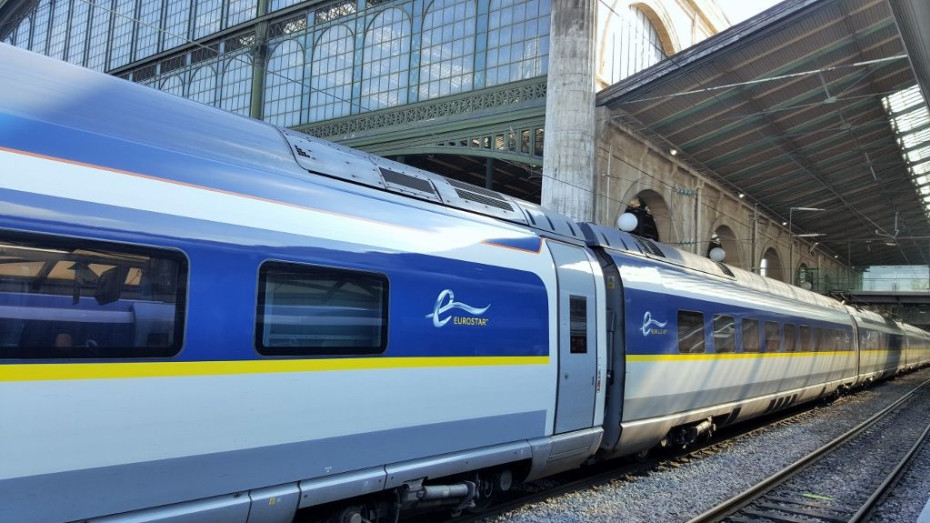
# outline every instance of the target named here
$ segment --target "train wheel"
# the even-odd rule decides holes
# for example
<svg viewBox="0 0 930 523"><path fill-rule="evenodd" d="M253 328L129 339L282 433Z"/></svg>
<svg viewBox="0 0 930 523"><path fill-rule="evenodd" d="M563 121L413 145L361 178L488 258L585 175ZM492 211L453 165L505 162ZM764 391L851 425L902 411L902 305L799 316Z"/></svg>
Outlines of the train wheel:
<svg viewBox="0 0 930 523"><path fill-rule="evenodd" d="M325 521L328 523L375 523L379 520L377 511L370 507L363 505L352 505L335 509Z"/></svg>
<svg viewBox="0 0 930 523"><path fill-rule="evenodd" d="M478 496L474 501L474 505L466 510L469 512L479 513L488 509L492 504L497 494L501 492L509 491L513 484L513 473L508 469L504 469L490 475L480 475L476 476L475 480L478 490Z"/></svg>

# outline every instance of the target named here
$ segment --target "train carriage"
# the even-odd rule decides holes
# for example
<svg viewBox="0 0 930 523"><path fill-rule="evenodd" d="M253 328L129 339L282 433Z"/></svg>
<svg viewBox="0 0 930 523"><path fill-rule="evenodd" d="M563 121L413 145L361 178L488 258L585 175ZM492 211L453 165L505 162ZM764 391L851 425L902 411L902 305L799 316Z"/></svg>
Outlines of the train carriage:
<svg viewBox="0 0 930 523"><path fill-rule="evenodd" d="M603 261L608 278L608 317L618 318L612 342L612 383L609 390L605 444L609 451L625 452L646 450L662 441L682 444L720 424L730 423L828 394L856 381L856 357L850 317L838 302L704 258L616 230L585 225L589 244L603 249Z"/></svg>
<svg viewBox="0 0 930 523"><path fill-rule="evenodd" d="M861 310L849 307L849 315L855 322L858 341L859 359L858 375L860 383L868 383L892 376L906 366L904 347L903 332L899 324L873 311Z"/></svg>

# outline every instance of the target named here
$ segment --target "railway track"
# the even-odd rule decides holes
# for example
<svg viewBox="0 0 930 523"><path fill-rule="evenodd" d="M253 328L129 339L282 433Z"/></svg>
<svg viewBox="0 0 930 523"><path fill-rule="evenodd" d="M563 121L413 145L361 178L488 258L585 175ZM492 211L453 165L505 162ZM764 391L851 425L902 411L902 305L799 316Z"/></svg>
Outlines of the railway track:
<svg viewBox="0 0 930 523"><path fill-rule="evenodd" d="M531 483L529 489L525 487L499 496L489 507L477 513L467 512L455 517L414 515L410 518L406 517L401 520L434 523L467 523L488 521L524 506L560 496L564 494L598 488L614 481L635 481L636 476L678 467L725 450L733 443L733 438L780 425L793 423L796 419L809 413L817 403L795 407L732 427L725 428L712 437L682 450L669 451L646 458L639 462L608 461Z"/></svg>
<svg viewBox="0 0 930 523"><path fill-rule="evenodd" d="M691 520L689 523L769 521L788 522L823 522L838 523L865 521L901 476L914 456L927 441L930 430L924 409L912 408L914 402L930 402L930 381L926 381L894 403L839 437L786 468ZM863 465L861 461L868 458L880 460L876 465Z"/></svg>

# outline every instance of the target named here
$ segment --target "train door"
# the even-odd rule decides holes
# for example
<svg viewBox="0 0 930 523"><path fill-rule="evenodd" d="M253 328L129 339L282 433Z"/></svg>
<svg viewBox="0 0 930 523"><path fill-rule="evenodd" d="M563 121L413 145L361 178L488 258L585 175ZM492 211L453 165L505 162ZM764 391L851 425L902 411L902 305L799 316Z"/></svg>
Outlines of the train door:
<svg viewBox="0 0 930 523"><path fill-rule="evenodd" d="M605 294L606 338L607 343L606 360L606 392L604 416L604 435L601 442L601 449L610 452L615 451L620 438L625 379L625 342L623 334L624 313L623 308L623 288L617 265L610 255L601 250L596 250L595 253L599 259L604 276Z"/></svg>
<svg viewBox="0 0 930 523"><path fill-rule="evenodd" d="M555 433L561 433L592 427L595 413L597 358L595 273L585 249L550 241L549 246L557 269L558 289L558 314L559 364Z"/></svg>
<svg viewBox="0 0 930 523"><path fill-rule="evenodd" d="M850 315L852 330L852 334L851 347L855 354L855 368L856 382L858 383L861 372L861 352L859 327L858 322L854 315Z"/></svg>

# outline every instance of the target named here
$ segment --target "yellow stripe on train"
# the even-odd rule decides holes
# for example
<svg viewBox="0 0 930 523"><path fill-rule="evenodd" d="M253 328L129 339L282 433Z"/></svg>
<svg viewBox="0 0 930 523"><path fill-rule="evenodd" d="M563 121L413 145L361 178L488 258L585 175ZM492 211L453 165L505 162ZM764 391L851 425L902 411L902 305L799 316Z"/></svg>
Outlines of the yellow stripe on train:
<svg viewBox="0 0 930 523"><path fill-rule="evenodd" d="M138 378L280 373L341 371L406 368L547 365L550 361L549 356L519 356L515 357L402 357L276 360L138 362L88 363L41 363L0 365L0 382Z"/></svg>

